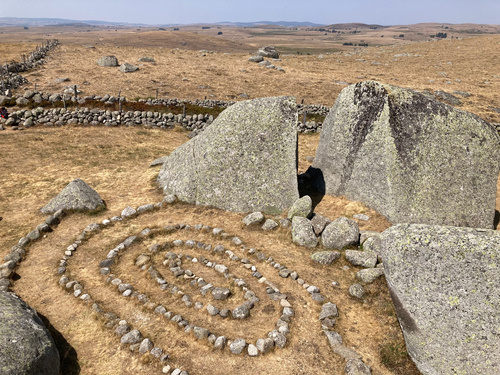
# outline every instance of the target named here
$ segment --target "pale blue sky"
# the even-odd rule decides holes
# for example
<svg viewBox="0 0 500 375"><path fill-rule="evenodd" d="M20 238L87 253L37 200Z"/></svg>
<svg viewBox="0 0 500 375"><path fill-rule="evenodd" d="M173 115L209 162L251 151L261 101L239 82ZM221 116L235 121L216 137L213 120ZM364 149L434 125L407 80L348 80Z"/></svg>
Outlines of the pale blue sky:
<svg viewBox="0 0 500 375"><path fill-rule="evenodd" d="M6 0L0 0L0 17L61 18L80 20L96 20L121 22L155 24L194 23L205 22L210 23L226 21L246 22L267 20L272 21L307 21L322 24L328 24L346 22L360 22L386 25L407 24L426 22L453 23L477 23L500 24L500 0L338 0L174 0Z"/></svg>

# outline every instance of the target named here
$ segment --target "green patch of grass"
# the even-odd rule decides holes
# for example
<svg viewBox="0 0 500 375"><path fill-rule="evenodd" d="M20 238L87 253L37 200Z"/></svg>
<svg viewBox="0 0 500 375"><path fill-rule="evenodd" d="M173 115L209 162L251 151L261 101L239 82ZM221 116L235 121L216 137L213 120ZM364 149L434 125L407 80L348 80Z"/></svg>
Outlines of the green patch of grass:
<svg viewBox="0 0 500 375"><path fill-rule="evenodd" d="M406 350L405 344L399 341L391 340L382 345L380 352L382 363L385 366L389 369L394 370L404 367L408 364L409 356Z"/></svg>

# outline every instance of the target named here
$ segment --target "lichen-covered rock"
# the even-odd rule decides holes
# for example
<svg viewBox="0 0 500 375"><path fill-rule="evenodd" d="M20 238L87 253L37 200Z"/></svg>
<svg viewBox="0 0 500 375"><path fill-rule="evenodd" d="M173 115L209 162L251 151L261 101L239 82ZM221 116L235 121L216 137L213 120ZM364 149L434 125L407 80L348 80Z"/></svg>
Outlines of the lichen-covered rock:
<svg viewBox="0 0 500 375"><path fill-rule="evenodd" d="M104 56L98 59L97 64L102 67L115 67L119 65L116 57L112 55L108 55L110 56Z"/></svg>
<svg viewBox="0 0 500 375"><path fill-rule="evenodd" d="M292 220L292 241L297 244L303 246L309 247L311 248L316 247L318 243L318 239L315 234L311 222L307 218L296 216Z"/></svg>
<svg viewBox="0 0 500 375"><path fill-rule="evenodd" d="M240 212L262 211L271 214L277 214L290 207L298 198L296 142L297 111L295 99L290 97L277 97L256 99L237 103L223 111L218 117L205 131L178 148L164 162L158 177L158 182L166 194L175 194L180 200L201 205L210 205L226 210Z"/></svg>
<svg viewBox="0 0 500 375"><path fill-rule="evenodd" d="M384 215L393 223L417 223L492 228L494 220L497 178L499 173L500 137L492 126L474 115L447 105L417 92L372 81L358 83L344 89L325 120L313 166L322 170L326 193L332 195L345 195L351 199L361 201Z"/></svg>
<svg viewBox="0 0 500 375"><path fill-rule="evenodd" d="M262 223L262 222L265 218L263 214L260 212L254 212L246 216L242 219L242 222L247 226L256 225Z"/></svg>
<svg viewBox="0 0 500 375"><path fill-rule="evenodd" d="M348 246L359 244L359 228L356 222L345 217L340 217L326 226L322 233L321 238L323 246L329 249L336 249L340 250Z"/></svg>
<svg viewBox="0 0 500 375"><path fill-rule="evenodd" d="M32 309L18 297L10 293L0 292L0 373L4 375L30 375L37 374L58 375L60 364L59 353L49 332L34 310Z"/></svg>
<svg viewBox="0 0 500 375"><path fill-rule="evenodd" d="M500 296L498 288L500 281L500 232L491 230L410 224L399 224L388 229L382 233L382 256L388 285L404 335L408 352L422 374L500 374L500 363L498 356L500 349Z"/></svg>
<svg viewBox="0 0 500 375"><path fill-rule="evenodd" d="M72 211L86 211L95 212L104 209L106 205L97 192L93 189L81 179L76 179L68 184L62 191L45 206L41 210L42 213L47 214L52 214L59 210Z"/></svg>
<svg viewBox="0 0 500 375"><path fill-rule="evenodd" d="M311 255L311 259L315 262L326 265L330 265L331 264L335 261L340 258L341 255L340 252L334 251L321 251L315 253Z"/></svg>
<svg viewBox="0 0 500 375"><path fill-rule="evenodd" d="M312 200L310 196L306 195L305 195L293 203L288 212L287 218L291 220L293 217L298 216L308 218L312 211Z"/></svg>

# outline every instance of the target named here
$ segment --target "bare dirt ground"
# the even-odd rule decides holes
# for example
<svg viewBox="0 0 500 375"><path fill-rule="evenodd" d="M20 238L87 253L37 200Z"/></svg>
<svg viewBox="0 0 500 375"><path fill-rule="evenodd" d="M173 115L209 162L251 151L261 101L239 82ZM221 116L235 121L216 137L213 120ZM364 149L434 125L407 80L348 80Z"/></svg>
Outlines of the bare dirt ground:
<svg viewBox="0 0 500 375"><path fill-rule="evenodd" d="M258 36L233 28L202 31L187 30L173 31L134 30L62 31L31 28L26 31L3 29L0 60L17 59L42 40L57 37L63 42L42 68L25 74L31 90L35 82L40 90L52 92L62 90L63 84L53 83L56 78L67 77L87 94L116 94L120 91L130 98L153 96L157 88L162 96L192 99L205 97L227 99L246 93L251 97L292 95L309 103L331 105L345 84L370 79L422 90L468 91L472 96L462 99L464 108L490 121L500 122L500 114L491 108L500 108L499 35L489 35L464 39L414 43L351 49L339 53L283 56L278 63L286 73L269 70L247 61L250 52L255 51L263 40L275 40L269 34ZM147 167L153 159L167 154L188 140L187 134L179 129L164 131L134 128L76 127L49 128L38 126L21 132L6 131L0 132L0 234L0 256L4 256L16 242L46 218L38 210L75 178L81 178L98 191L107 204L107 211L92 216L74 214L64 220L55 231L30 247L28 254L19 268L13 290L41 313L50 325L63 357L63 374L114 374L159 373L161 369L151 358L132 354L89 308L59 287L56 267L65 250L86 225L120 214L122 208L161 201L162 197L154 182L159 169ZM70 261L69 274L83 282L84 287L108 309L118 314L165 349L171 356L169 364L187 369L190 374L272 373L285 374L343 374L343 361L331 351L317 321L319 309L296 284L280 278L268 265L258 265L263 274L287 293L296 311L287 346L263 357L234 356L227 351L216 352L143 307L126 300L104 282L97 265L116 244L147 227L154 228L174 223L203 224L221 228L242 238L249 247L255 247L296 271L311 284L317 285L328 299L338 305L340 314L337 326L347 345L358 351L376 374L419 374L407 355L384 278L366 287L367 293L364 303L348 297L347 288L354 282L357 269L340 260L331 266L318 266L309 259L310 251L292 244L289 231L282 229L263 235L261 231L243 228L241 220L245 215L177 203L172 206L117 225L98 234L78 250ZM205 310L197 311L160 292L134 264L135 257L146 250L146 244L133 246L122 258L115 272L156 300L171 306L184 316L218 333L233 337L242 334L253 341L273 329L273 322L279 315L279 306L269 300L262 287L243 275L262 302L252 313L251 319L241 324L209 318ZM361 229L382 231L390 225L384 217L359 203L340 197L325 197L314 211L332 219L364 212L372 218L367 222L358 221ZM107 54L115 54L121 62L137 63L139 56L155 57L155 63L141 63L138 73L124 74L113 68L97 68L96 59ZM319 139L316 135L299 135L299 172L305 171L309 165L304 156L314 155ZM304 31L297 31L287 41L296 48L343 49L342 44L300 44L297 40ZM190 232L157 239L163 241L178 238L217 242L201 233ZM209 277L223 285L225 281L209 273ZM193 256L200 256L196 249L183 251ZM331 281L339 281L340 288L332 288ZM203 56L199 49L214 50ZM234 274L244 273L242 269L234 267ZM266 29L258 29L251 32L266 33ZM194 272L201 273L203 269L192 267ZM211 300L199 299L206 305Z"/></svg>

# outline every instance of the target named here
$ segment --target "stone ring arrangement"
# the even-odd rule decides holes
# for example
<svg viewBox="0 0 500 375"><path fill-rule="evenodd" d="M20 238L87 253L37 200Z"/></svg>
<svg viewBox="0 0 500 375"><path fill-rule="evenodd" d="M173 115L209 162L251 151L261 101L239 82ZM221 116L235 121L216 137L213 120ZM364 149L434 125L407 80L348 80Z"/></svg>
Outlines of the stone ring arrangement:
<svg viewBox="0 0 500 375"><path fill-rule="evenodd" d="M138 306L142 306L162 317L166 323L178 328L186 337L204 341L216 350L227 350L237 356L245 353L251 357L261 356L271 351L286 348L295 314L293 306L287 299L287 294L266 278L263 269L272 269L284 280L297 283L314 302L323 304L318 320L334 351L350 361L366 366L355 351L343 345L340 335L333 330L338 314L337 306L325 298L317 287L300 278L298 273L275 261L260 250L248 247L240 238L226 232L220 228L212 228L206 225L173 224L160 228L147 228L134 235L124 237L96 263L95 272L101 275L102 281L112 293L119 293L121 297ZM121 344L129 346L131 351L149 355L162 363L164 373L180 374L185 375L187 371L175 366L175 361L164 348L155 345L147 332L141 332L115 312L108 309L85 288L86 282L72 276L72 258L78 250L84 251L93 238L104 235L120 222L132 220L143 214L159 210L173 200L167 196L162 202L142 206L136 209L128 207L123 210L121 215L89 225L62 252L62 256L55 269L60 276L59 285L103 318L104 325L119 335ZM216 327L207 328L191 322L187 314L181 315L177 310L180 304L199 310L205 308L208 314L223 319L248 319L255 305L260 301L245 278L255 278L265 291L265 295L280 307L281 317L270 325L268 335L253 342L246 337L227 337L218 333ZM157 300L127 280L127 276L119 273L120 264L127 253L133 253L131 258L139 271L144 271L163 293L164 298ZM242 302L236 302L231 310L213 306L219 301L230 302L241 297ZM193 240L198 232L212 238L213 242ZM163 237L176 238L166 241L159 241Z"/></svg>

